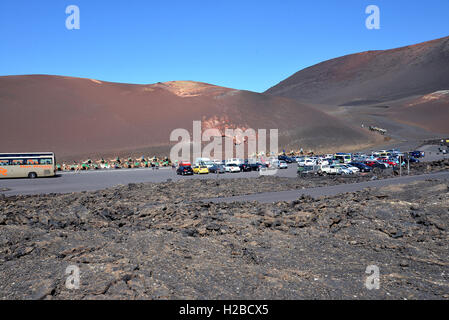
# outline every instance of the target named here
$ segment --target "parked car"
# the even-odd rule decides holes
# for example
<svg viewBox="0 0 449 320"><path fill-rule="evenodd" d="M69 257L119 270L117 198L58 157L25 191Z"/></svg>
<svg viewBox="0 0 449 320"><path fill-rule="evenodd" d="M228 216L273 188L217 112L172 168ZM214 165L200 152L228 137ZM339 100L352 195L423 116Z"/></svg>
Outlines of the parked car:
<svg viewBox="0 0 449 320"><path fill-rule="evenodd" d="M194 174L193 170L191 166L179 166L176 172L178 176L179 175L192 175Z"/></svg>
<svg viewBox="0 0 449 320"><path fill-rule="evenodd" d="M389 166L385 163L384 163L374 160L368 160L364 162L366 165L372 168L376 168L385 169Z"/></svg>
<svg viewBox="0 0 449 320"><path fill-rule="evenodd" d="M209 170L207 166L203 165L198 165L193 168L193 172L196 174L208 174L209 172Z"/></svg>
<svg viewBox="0 0 449 320"><path fill-rule="evenodd" d="M301 159L298 163L299 165L306 166L312 166L317 165L317 159L313 158L303 158L305 159Z"/></svg>
<svg viewBox="0 0 449 320"><path fill-rule="evenodd" d="M352 166L357 167L360 171L361 172L370 172L372 168L367 165L363 163L359 162L350 162L352 163L348 163Z"/></svg>
<svg viewBox="0 0 449 320"><path fill-rule="evenodd" d="M389 165L387 166L391 166L394 167L398 165L396 162L389 160L382 160L384 161L380 161Z"/></svg>
<svg viewBox="0 0 449 320"><path fill-rule="evenodd" d="M320 166L298 166L297 171L298 175L316 174L318 174L319 170L320 170Z"/></svg>
<svg viewBox="0 0 449 320"><path fill-rule="evenodd" d="M242 163L244 164L240 164L239 167L241 172L248 172L252 171L251 165L247 163Z"/></svg>
<svg viewBox="0 0 449 320"><path fill-rule="evenodd" d="M339 166L350 171L349 173L352 174L361 172L360 171L360 169L354 166L352 166L348 164L340 164Z"/></svg>
<svg viewBox="0 0 449 320"><path fill-rule="evenodd" d="M276 160L271 163L272 167L272 168L279 169L288 169L288 165L285 161L281 160L277 160L276 162Z"/></svg>
<svg viewBox="0 0 449 320"><path fill-rule="evenodd" d="M319 170L318 169L318 174L323 175L338 175L343 173L342 170L342 168L336 165L328 165L326 166L321 166Z"/></svg>
<svg viewBox="0 0 449 320"><path fill-rule="evenodd" d="M209 158L197 158L195 162L195 166L207 166L205 167L209 168L214 165L214 161L213 163Z"/></svg>
<svg viewBox="0 0 449 320"><path fill-rule="evenodd" d="M235 172L239 172L241 171L239 165L238 165L235 163L227 163L225 167L226 172L231 172L231 173Z"/></svg>
<svg viewBox="0 0 449 320"><path fill-rule="evenodd" d="M353 163L362 163L367 160L369 160L369 157L365 155L361 155L353 157L352 162Z"/></svg>
<svg viewBox="0 0 449 320"><path fill-rule="evenodd" d="M281 169L288 169L288 163L286 161L282 160L280 160L277 165L278 165L278 168Z"/></svg>
<svg viewBox="0 0 449 320"><path fill-rule="evenodd" d="M421 161L413 157L410 157L409 160L410 163L418 163Z"/></svg>
<svg viewBox="0 0 449 320"><path fill-rule="evenodd" d="M322 158L318 160L319 165L329 165L333 162L331 161L333 160L329 159Z"/></svg>
<svg viewBox="0 0 449 320"><path fill-rule="evenodd" d="M413 151L409 153L411 157L418 158L424 157L425 156L425 152L421 151Z"/></svg>
<svg viewBox="0 0 449 320"><path fill-rule="evenodd" d="M258 162L249 164L250 166L252 171L260 171L260 169L264 169L268 167L268 165L263 163Z"/></svg>
<svg viewBox="0 0 449 320"><path fill-rule="evenodd" d="M209 173L217 173L217 171L220 175L221 174L226 172L225 167L221 164L214 164L213 166L209 168Z"/></svg>
<svg viewBox="0 0 449 320"><path fill-rule="evenodd" d="M231 159L227 159L225 162L225 165L232 163L237 164L235 165L239 165L245 162L244 161L244 160L239 158L229 158Z"/></svg>
<svg viewBox="0 0 449 320"><path fill-rule="evenodd" d="M339 168L340 166L341 172L341 174L346 175L354 174L355 172L346 166L341 166L340 164ZM336 165L337 166L338 168L338 165Z"/></svg>
<svg viewBox="0 0 449 320"><path fill-rule="evenodd" d="M284 161L289 164L290 163L296 162L295 161L294 159L290 157L285 155L280 155L282 156L278 156L278 160L280 160Z"/></svg>

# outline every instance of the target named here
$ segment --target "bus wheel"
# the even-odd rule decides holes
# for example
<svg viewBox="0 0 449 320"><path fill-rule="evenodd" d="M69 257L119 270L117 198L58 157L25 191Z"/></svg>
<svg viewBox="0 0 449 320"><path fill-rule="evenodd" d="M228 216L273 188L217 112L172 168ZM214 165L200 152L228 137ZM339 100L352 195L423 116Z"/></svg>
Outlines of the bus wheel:
<svg viewBox="0 0 449 320"><path fill-rule="evenodd" d="M37 174L35 172L31 172L28 174L28 178L33 179L37 178Z"/></svg>

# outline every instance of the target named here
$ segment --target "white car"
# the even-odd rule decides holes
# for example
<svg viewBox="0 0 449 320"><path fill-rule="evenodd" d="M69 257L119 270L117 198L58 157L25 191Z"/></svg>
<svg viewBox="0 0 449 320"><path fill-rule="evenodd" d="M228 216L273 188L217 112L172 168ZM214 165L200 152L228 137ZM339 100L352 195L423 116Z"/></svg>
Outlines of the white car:
<svg viewBox="0 0 449 320"><path fill-rule="evenodd" d="M297 163L301 166L313 166L317 165L317 159L311 158L304 158L306 159L302 159Z"/></svg>
<svg viewBox="0 0 449 320"><path fill-rule="evenodd" d="M341 171L341 174L347 174L347 175L355 173L353 171L349 169L344 167L340 167Z"/></svg>
<svg viewBox="0 0 449 320"><path fill-rule="evenodd" d="M346 164L347 165L343 165L343 167L349 169L351 171L353 172L351 173L359 173L360 171L360 169L356 167Z"/></svg>
<svg viewBox="0 0 449 320"><path fill-rule="evenodd" d="M274 168L283 169L288 169L288 165L285 161L281 160L277 160L279 161L274 161L272 164Z"/></svg>
<svg viewBox="0 0 449 320"><path fill-rule="evenodd" d="M237 164L233 163L227 163L225 166L225 171L227 172L231 172L231 173L235 172L239 172L241 171L239 166Z"/></svg>
<svg viewBox="0 0 449 320"><path fill-rule="evenodd" d="M321 167L318 171L319 174L339 175L343 173L342 170L343 169L339 166L333 165L323 165L325 166L321 166Z"/></svg>

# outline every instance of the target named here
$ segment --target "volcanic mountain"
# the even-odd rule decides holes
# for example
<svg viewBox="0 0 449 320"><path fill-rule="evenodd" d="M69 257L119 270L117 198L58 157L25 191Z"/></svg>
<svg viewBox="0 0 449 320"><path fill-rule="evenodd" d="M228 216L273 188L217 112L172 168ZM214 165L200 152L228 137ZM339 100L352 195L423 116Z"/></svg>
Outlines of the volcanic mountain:
<svg viewBox="0 0 449 320"><path fill-rule="evenodd" d="M300 71L265 92L267 94L289 98L306 103L320 104L320 109L345 119L349 117L353 120L369 122L376 124L380 122L394 131L396 125L387 122L392 119L400 123L415 126L407 131L415 131L415 127L429 131L424 136L429 132L449 134L449 126L444 119L449 119L449 107L446 95L438 94L449 89L449 37L390 50L369 51L345 56L323 62ZM374 114L377 116L376 121L369 117ZM379 120L383 115L384 119Z"/></svg>
<svg viewBox="0 0 449 320"><path fill-rule="evenodd" d="M344 105L377 103L411 96L428 94L440 90L449 89L449 37L391 50L377 51L369 51L345 56L323 62L300 71L265 92L269 94L291 98L303 101L325 104Z"/></svg>
<svg viewBox="0 0 449 320"><path fill-rule="evenodd" d="M71 159L90 156L95 157L113 154L125 155L159 151L168 155L169 146L175 143L169 141L171 130L182 128L192 131L192 121L201 119L203 129L216 128L222 130L229 128L279 129L279 146L318 150L343 148L350 149L378 142L378 137L367 131L347 124L330 115L294 100L263 94L220 87L209 84L189 81L177 81L144 85L105 82L97 80L45 75L0 76L0 107L2 114L0 120L1 152L40 151L55 151L60 158Z"/></svg>

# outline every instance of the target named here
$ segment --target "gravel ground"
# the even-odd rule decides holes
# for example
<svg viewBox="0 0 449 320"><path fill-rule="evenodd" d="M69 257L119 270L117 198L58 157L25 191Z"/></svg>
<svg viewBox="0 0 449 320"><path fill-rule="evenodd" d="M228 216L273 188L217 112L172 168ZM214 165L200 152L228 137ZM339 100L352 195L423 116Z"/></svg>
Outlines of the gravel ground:
<svg viewBox="0 0 449 320"><path fill-rule="evenodd" d="M303 197L295 201L264 204L253 202L212 204L200 202L204 198L244 194L332 184L370 177L338 178L333 177L302 179L263 177L254 179L187 181L152 184L135 184L94 192L38 196L18 196L0 199L0 299L286 299L449 299L448 219L449 209L449 181L426 181L378 189L370 189L338 196L317 199ZM365 287L366 267L374 264L380 268L380 289L370 291ZM66 267L76 265L80 271L80 287L74 291L66 287ZM447 162L417 165L416 172L447 170Z"/></svg>

